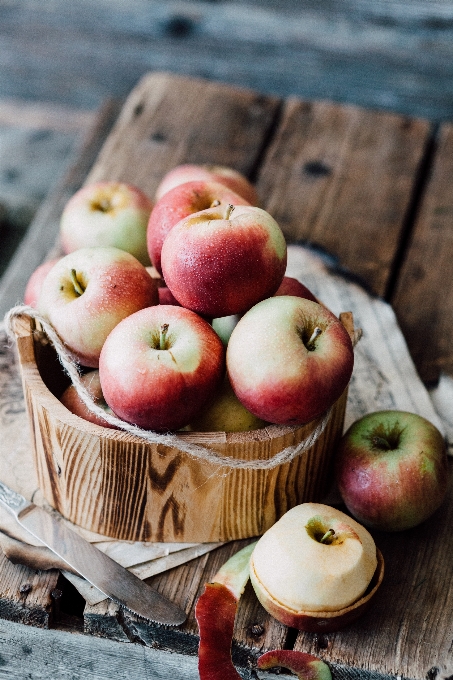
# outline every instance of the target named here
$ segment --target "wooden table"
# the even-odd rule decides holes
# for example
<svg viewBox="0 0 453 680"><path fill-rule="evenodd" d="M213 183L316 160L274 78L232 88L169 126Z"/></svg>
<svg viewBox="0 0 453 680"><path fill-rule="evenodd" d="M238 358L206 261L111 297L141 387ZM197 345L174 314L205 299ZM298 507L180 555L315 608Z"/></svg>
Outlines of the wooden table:
<svg viewBox="0 0 453 680"><path fill-rule="evenodd" d="M346 273L359 279L369 290L392 303L421 376L428 382L436 381L441 370L453 374L453 233L452 224L453 126L445 123L438 131L427 121L319 101L283 100L206 81L156 73L145 77L130 95L87 180L110 178L131 181L152 195L164 172L184 161L219 163L236 167L256 182L262 206L274 215L290 241L304 241L318 245L336 257ZM87 607L57 571L38 573L1 559L0 585L0 678L197 678L196 659L198 639L193 607L205 583L243 542L235 542L152 580L153 584L188 611L188 620L181 628L169 629L140 621L112 604ZM394 676L417 679L447 678L453 674L453 535L453 501L451 487L449 499L432 518L418 528L398 534L373 533L386 561L386 577L373 609L344 632L319 635L288 630L266 614L248 586L238 609L233 650L234 661L245 678L254 678L254 660L263 649L287 647L315 653L331 664L335 678ZM94 132L69 176L44 205L0 285L0 306L4 312L19 298L28 275L56 238L60 208L84 178L116 108L109 106L101 114Z"/></svg>

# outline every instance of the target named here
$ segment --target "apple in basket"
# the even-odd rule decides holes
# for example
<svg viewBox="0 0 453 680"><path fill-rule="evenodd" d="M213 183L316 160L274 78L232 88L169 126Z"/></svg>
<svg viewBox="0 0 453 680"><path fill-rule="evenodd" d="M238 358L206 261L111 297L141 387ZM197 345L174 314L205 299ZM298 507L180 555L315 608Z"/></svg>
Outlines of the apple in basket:
<svg viewBox="0 0 453 680"><path fill-rule="evenodd" d="M88 409L81 397L79 395L74 385L70 385L63 393L60 400L67 409L76 415L95 424L112 429L118 429L111 425ZM103 396L98 370L93 370L85 374L81 377L81 381L96 404L102 408L108 413L112 413Z"/></svg>
<svg viewBox="0 0 453 680"><path fill-rule="evenodd" d="M217 205L250 205L246 200L224 185L213 181L201 180L180 184L165 194L156 204L150 215L147 231L147 242L149 254L152 262L158 272L162 274L161 253L164 240L170 231L180 220L193 214Z"/></svg>
<svg viewBox="0 0 453 680"><path fill-rule="evenodd" d="M287 251L285 238L279 226L269 213L259 208L250 206L220 205L191 215L180 221L169 233L164 242L161 257L163 274L167 285L177 300L185 307L209 317L220 317L244 312L257 302L275 293L283 278L286 266Z"/></svg>
<svg viewBox="0 0 453 680"><path fill-rule="evenodd" d="M128 183L113 181L103 181L84 186L69 199L62 213L60 224L60 236L62 249L67 254L84 247L111 246L119 248L132 254L144 265L150 264L146 241L147 225L153 205L150 199L138 188Z"/></svg>
<svg viewBox="0 0 453 680"><path fill-rule="evenodd" d="M257 205L258 201L255 188L243 174L227 166L203 164L202 165L192 164L183 164L175 167L166 174L160 183L156 191L155 198L157 201L166 193L175 187L186 182L202 180L202 181L215 182L223 184L246 200L250 205Z"/></svg>
<svg viewBox="0 0 453 680"><path fill-rule="evenodd" d="M348 384L352 372L354 360L352 342L345 328L336 316L317 302L293 296L278 296L264 300L253 307L241 318L231 335L226 352L228 374L235 393L247 409L263 420L274 423L289 425L307 423L322 415L340 396Z"/></svg>
<svg viewBox="0 0 453 680"><path fill-rule="evenodd" d="M31 275L27 283L24 294L24 303L32 307L36 307L44 280L48 273L52 268L61 258L56 258L46 261L37 267Z"/></svg>
<svg viewBox="0 0 453 680"><path fill-rule="evenodd" d="M337 451L336 464L338 487L348 509L358 520L367 526L386 531L397 531L414 527L432 515L441 504L446 495L448 480L447 454L444 440L438 429L430 422L417 414L395 410L370 413L353 423L341 440Z"/></svg>
<svg viewBox="0 0 453 680"><path fill-rule="evenodd" d="M224 376L224 349L220 339L207 321L185 308L171 305L157 305L137 312L125 319L115 327L108 337L102 349L99 365L101 385L105 400L119 418L143 428L159 431L176 430L188 425L215 393Z"/></svg>
<svg viewBox="0 0 453 680"><path fill-rule="evenodd" d="M47 275L43 283L37 306L38 311L48 320L75 359L84 366L97 368L102 347L108 334L122 319L143 308L158 304L158 295L156 282L137 259L125 251L112 247L100 248L83 248L67 255L57 262Z"/></svg>

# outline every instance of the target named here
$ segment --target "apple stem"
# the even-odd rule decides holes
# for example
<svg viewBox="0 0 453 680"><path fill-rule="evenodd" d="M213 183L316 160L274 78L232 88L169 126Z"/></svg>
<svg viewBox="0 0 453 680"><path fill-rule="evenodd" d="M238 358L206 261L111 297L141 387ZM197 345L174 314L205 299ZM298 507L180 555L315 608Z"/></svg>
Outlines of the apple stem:
<svg viewBox="0 0 453 680"><path fill-rule="evenodd" d="M330 544L330 539L335 535L335 531L333 529L329 529L323 536L320 540L320 543L326 544Z"/></svg>
<svg viewBox="0 0 453 680"><path fill-rule="evenodd" d="M307 344L307 349L314 349L314 342L318 336L322 333L322 329L319 327L315 327L315 328Z"/></svg>
<svg viewBox="0 0 453 680"><path fill-rule="evenodd" d="M80 296L84 293L85 290L77 278L77 274L75 269L71 269L71 277L72 283L77 294Z"/></svg>
<svg viewBox="0 0 453 680"><path fill-rule="evenodd" d="M166 348L166 341L169 324L162 324L160 330L160 334L159 349L161 350L165 350Z"/></svg>
<svg viewBox="0 0 453 680"><path fill-rule="evenodd" d="M226 209L225 218L226 220L230 219L230 217L232 213L235 208L232 204L228 204L227 208Z"/></svg>

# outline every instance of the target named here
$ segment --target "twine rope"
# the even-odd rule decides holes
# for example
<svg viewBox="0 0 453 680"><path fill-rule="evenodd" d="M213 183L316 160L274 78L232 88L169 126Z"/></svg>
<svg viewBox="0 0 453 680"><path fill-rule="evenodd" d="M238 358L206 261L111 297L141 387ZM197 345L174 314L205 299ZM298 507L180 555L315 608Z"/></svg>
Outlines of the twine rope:
<svg viewBox="0 0 453 680"><path fill-rule="evenodd" d="M303 440L296 445L287 447L270 458L265 460L257 460L235 459L221 454L207 447L184 440L176 434L168 433L159 433L151 430L147 430L126 422L107 412L95 402L87 389L82 382L79 365L74 360L52 325L33 308L25 305L17 305L7 312L4 318L6 330L10 338L14 340L15 336L13 323L15 318L25 315L39 322L45 334L56 350L60 363L68 375L79 396L90 411L108 423L132 435L151 443L179 449L194 458L200 459L217 466L232 469L240 469L269 470L286 463L290 462L305 451L312 447L325 430L330 418L332 406L325 414L314 430ZM353 342L355 346L361 334L357 332Z"/></svg>

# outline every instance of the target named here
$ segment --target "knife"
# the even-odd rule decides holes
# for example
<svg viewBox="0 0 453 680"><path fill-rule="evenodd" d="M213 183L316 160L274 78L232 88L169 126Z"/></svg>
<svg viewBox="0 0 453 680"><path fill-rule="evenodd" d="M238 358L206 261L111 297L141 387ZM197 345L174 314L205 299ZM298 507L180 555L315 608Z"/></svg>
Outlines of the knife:
<svg viewBox="0 0 453 680"><path fill-rule="evenodd" d="M28 501L19 494L0 482L0 502L28 532L37 538L88 581L108 597L141 617L166 625L179 625L185 621L186 615L178 606L152 588L66 526L60 518L51 515L43 509Z"/></svg>

